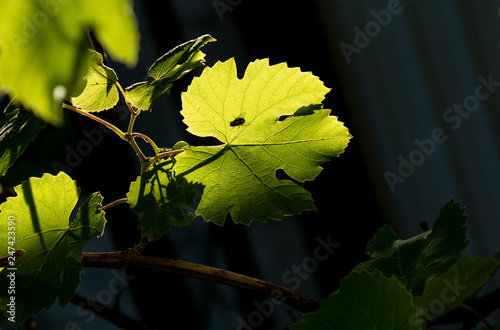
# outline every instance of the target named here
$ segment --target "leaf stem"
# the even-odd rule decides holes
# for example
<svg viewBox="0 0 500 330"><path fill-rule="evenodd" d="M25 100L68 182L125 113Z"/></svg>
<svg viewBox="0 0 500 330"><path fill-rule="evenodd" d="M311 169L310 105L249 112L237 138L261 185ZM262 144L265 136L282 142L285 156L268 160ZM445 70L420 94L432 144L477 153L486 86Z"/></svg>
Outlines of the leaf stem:
<svg viewBox="0 0 500 330"><path fill-rule="evenodd" d="M120 204L127 203L128 203L128 198L122 198L120 199L119 199L99 208L100 211L103 211Z"/></svg>
<svg viewBox="0 0 500 330"><path fill-rule="evenodd" d="M295 291L267 282L240 274L208 266L182 261L143 255L133 250L127 250L118 252L88 253L82 253L82 264L86 267L112 268L119 269L124 267L129 270L158 272L166 274L174 274L219 283L252 291L277 299L305 313L313 311L319 308L319 303Z"/></svg>
<svg viewBox="0 0 500 330"><path fill-rule="evenodd" d="M137 117L140 113L140 110L132 112L131 117L129 123L128 129L126 134L132 136L132 132L135 121Z"/></svg>
<svg viewBox="0 0 500 330"><path fill-rule="evenodd" d="M125 133L123 132L115 126L108 122L90 113L73 106L65 103L63 103L61 107L71 110L89 118L97 122L98 122L112 130L115 133L122 139L126 141L128 140Z"/></svg>
<svg viewBox="0 0 500 330"><path fill-rule="evenodd" d="M148 137L148 136L141 133L132 133L132 136L135 137L140 137L152 146L154 150L156 156L160 151L160 150L152 139Z"/></svg>
<svg viewBox="0 0 500 330"><path fill-rule="evenodd" d="M117 80L115 83L123 97L132 115L133 114L137 111L134 111L133 107L129 101L128 101L125 90L124 90L121 85Z"/></svg>
<svg viewBox="0 0 500 330"><path fill-rule="evenodd" d="M102 124L110 129L115 133L123 140L128 141L138 156L141 163L141 173L143 173L151 163L149 162L147 157L145 157L141 150L134 139L134 134L143 135L139 133L132 133L132 129L135 122L136 117L140 114L140 110L135 112L132 112L127 132L125 133L110 123L90 113L69 104L63 103L62 107L78 113L91 119Z"/></svg>
<svg viewBox="0 0 500 330"><path fill-rule="evenodd" d="M136 142L134 138L134 136L132 132L133 128L136 118L140 113L140 110L131 113L131 115L127 132L125 133L126 137L126 139L130 144L138 156L141 163L141 174L145 171L150 164L148 160L144 155L142 151ZM132 110L129 105L130 110L133 111Z"/></svg>
<svg viewBox="0 0 500 330"><path fill-rule="evenodd" d="M164 157L168 157L174 155L184 152L184 150L183 149L179 149L177 150L173 150L159 153L154 157L151 160L152 165L154 163L160 159Z"/></svg>

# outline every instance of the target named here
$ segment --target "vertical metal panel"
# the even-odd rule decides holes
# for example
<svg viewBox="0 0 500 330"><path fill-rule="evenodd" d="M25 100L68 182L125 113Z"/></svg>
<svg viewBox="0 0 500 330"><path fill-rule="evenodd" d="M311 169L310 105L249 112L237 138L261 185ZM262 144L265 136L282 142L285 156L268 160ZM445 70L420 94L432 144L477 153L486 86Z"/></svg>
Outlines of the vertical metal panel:
<svg viewBox="0 0 500 330"><path fill-rule="evenodd" d="M470 216L468 221L469 235L472 239L468 252L472 256L489 257L500 249L498 238L500 231L500 188L499 135L498 131L500 98L500 19L498 15L499 1L359 1L318 1L318 11L328 35L329 48L350 110L355 118L355 129L359 136L355 141L362 146L366 163L370 163L370 175L389 222L396 226L399 233L406 237L420 233L419 221L427 221L431 225L442 205L453 197L461 202ZM402 183L396 183L392 192L384 177L386 170L398 175L399 156L408 160L412 152L420 149L415 142L431 138L435 129L442 129L447 137L443 143L435 143L434 148ZM377 22L372 11L387 10L389 3L400 3L401 12L391 16L391 21L371 38L369 43L350 56L350 64L340 48L342 41L355 46L356 26L364 32L370 21ZM455 110L464 112L459 123L456 112L451 119L450 112ZM493 80L492 87L481 87L484 81ZM478 99L476 89L482 93ZM493 286L500 286L498 279Z"/></svg>

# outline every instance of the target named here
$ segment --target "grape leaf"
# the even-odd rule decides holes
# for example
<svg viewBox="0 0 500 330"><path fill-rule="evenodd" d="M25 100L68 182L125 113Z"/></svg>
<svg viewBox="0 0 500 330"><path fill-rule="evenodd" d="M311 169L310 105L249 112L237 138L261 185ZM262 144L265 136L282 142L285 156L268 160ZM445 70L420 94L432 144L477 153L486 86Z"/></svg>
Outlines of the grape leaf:
<svg viewBox="0 0 500 330"><path fill-rule="evenodd" d="M196 210L196 215L202 215L204 219L222 225L229 212L235 223L250 224L252 220L264 221L268 218L280 220L285 215L298 214L307 210L316 210L311 196L297 181L313 180L322 169L319 165L343 152L351 136L337 117L329 116L330 110L323 110L321 104L325 94L329 91L317 77L308 72L301 72L299 68L288 68L285 63L270 66L268 60L260 60L250 63L242 79L238 79L234 59L218 63L211 68L206 68L199 78L194 78L187 91L182 94L183 108L181 112L190 132L199 136L213 136L225 144L212 147L185 147L183 153L176 156L177 162L174 167L178 178L183 176L188 182L204 185L204 193ZM280 168L295 181L277 179L275 173Z"/></svg>
<svg viewBox="0 0 500 330"><path fill-rule="evenodd" d="M33 140L36 136L45 126L45 122L35 117L32 113L25 110L18 104L13 101L11 101L5 110L0 116L0 176L4 175L8 169L22 153L31 140Z"/></svg>
<svg viewBox="0 0 500 330"><path fill-rule="evenodd" d="M195 216L188 210L188 206L192 205L196 205L197 198L201 193L201 187L194 187L189 185L182 179L177 179L173 177L172 164L172 160L161 161L153 166L131 183L127 197L131 206L131 210L137 213L144 213L140 218L139 225L142 235L147 237L151 241L160 239L167 232L171 225L182 226L190 225Z"/></svg>
<svg viewBox="0 0 500 330"><path fill-rule="evenodd" d="M204 60L205 54L199 49L209 42L216 41L210 35L204 35L177 46L161 57L150 67L148 74L153 80L134 84L126 88L127 100L134 106L143 110L151 110L153 100L165 93L168 93L174 81L177 80L195 68L204 64Z"/></svg>
<svg viewBox="0 0 500 330"><path fill-rule="evenodd" d="M290 326L291 330L342 329L382 329L386 330L395 329L422 329L422 320L414 317L418 312L417 308L412 301L412 296L394 276L387 277L376 271L372 273L364 272L358 273L352 273L340 281L339 290L323 300L320 309L303 315L303 320Z"/></svg>
<svg viewBox="0 0 500 330"><path fill-rule="evenodd" d="M422 309L421 316L426 320L431 320L461 306L464 300L468 298L483 287L486 282L491 278L500 265L499 261L493 258L488 260L479 257L474 259L462 254L453 267L438 277L434 278L427 283L421 296L414 297L414 303Z"/></svg>
<svg viewBox="0 0 500 330"><path fill-rule="evenodd" d="M70 98L71 103L75 106L89 112L106 110L115 106L119 99L119 92L116 84L118 80L117 76L114 70L108 67L103 64L103 58L101 54L93 50L89 50L89 56L88 71L84 78L84 89Z"/></svg>
<svg viewBox="0 0 500 330"><path fill-rule="evenodd" d="M431 279L440 275L449 269L456 261L467 246L469 242L466 235L467 230L465 223L464 209L460 208L460 204L452 199L441 209L431 231L426 232L409 239L403 240L387 225L378 230L374 238L367 244L366 252L371 258L355 267L354 271L363 269L372 270L377 269L386 274L395 275L406 284L408 289L416 296L422 294L425 284Z"/></svg>
<svg viewBox="0 0 500 330"><path fill-rule="evenodd" d="M0 207L0 258L7 257L10 245L7 237L15 237L14 247L16 251L23 251L22 257L14 262L15 271L5 268L0 272L0 287L9 288L8 274L15 273L15 321L13 325L18 326L27 318L38 313L43 309L51 307L57 297L62 308L69 302L79 284L81 276L81 253L83 244L95 237L102 235L105 223L104 212L99 210L103 198L97 193L91 195L80 207L74 221L68 225L70 215L78 200L79 192L75 182L61 171L56 177L46 173L40 178L31 178L14 188L18 196L9 198ZM10 298L7 290L0 290L0 307L8 318L6 305ZM14 226L7 222L14 219ZM15 232L14 236L8 232Z"/></svg>
<svg viewBox="0 0 500 330"><path fill-rule="evenodd" d="M51 124L61 125L63 121L61 107L62 102L87 71L87 29L94 31L99 40L114 59L133 65L137 62L139 43L139 37L136 20L132 11L130 0L109 0L105 1L91 0L42 0L36 1L28 0L0 1L0 75L0 91L5 91L12 97L17 97L23 106Z"/></svg>

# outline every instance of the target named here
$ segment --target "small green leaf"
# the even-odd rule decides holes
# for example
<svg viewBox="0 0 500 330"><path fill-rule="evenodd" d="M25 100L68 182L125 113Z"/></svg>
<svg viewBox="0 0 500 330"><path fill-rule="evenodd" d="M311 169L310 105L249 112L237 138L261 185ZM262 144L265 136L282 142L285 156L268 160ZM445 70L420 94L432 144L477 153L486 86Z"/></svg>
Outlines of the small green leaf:
<svg viewBox="0 0 500 330"><path fill-rule="evenodd" d="M83 245L94 237L102 235L105 223L104 212L99 210L103 198L97 193L90 196L79 209L75 220L68 225L70 215L78 200L79 190L69 176L61 172L56 177L45 173L42 178L31 178L14 188L18 196L9 198L0 207L0 258L9 256L9 248L23 252L22 257L14 262L16 270L3 269L0 273L0 287L8 288L10 280L8 274L15 273L15 290L16 316L13 325L17 327L27 318L38 313L44 308L50 308L57 297L62 308L69 302L79 284L81 275L81 250ZM7 290L0 290L0 307L8 318L6 306L11 296ZM15 243L11 244L8 237L15 237Z"/></svg>
<svg viewBox="0 0 500 330"><path fill-rule="evenodd" d="M425 285L429 280L438 276L445 272L453 265L469 243L466 234L467 230L465 226L466 216L464 216L464 209L460 208L460 204L452 199L441 209L432 229L432 231L426 232L406 240L401 240L397 234L387 225L378 230L374 238L367 244L366 252L371 258L355 267L354 271L363 269L372 270L377 269L386 274L396 275L402 282L407 284L407 288L416 296L422 294Z"/></svg>
<svg viewBox="0 0 500 330"><path fill-rule="evenodd" d="M302 321L291 326L290 330L347 329L352 329L417 330L422 329L422 320L417 317L418 313L417 307L412 303L412 296L394 276L387 277L376 271L372 273L367 272L353 273L341 280L339 290L323 300L320 309L311 313L304 314Z"/></svg>
<svg viewBox="0 0 500 330"><path fill-rule="evenodd" d="M133 65L137 62L139 43L139 35L130 0L81 0L63 1L41 0L0 1L0 75L0 91L8 92L12 99L16 97L23 106L44 120L55 125L61 125L63 121L61 106L62 102L87 71L87 52L88 44L87 33L89 29L93 31L113 59Z"/></svg>
<svg viewBox="0 0 500 330"><path fill-rule="evenodd" d="M0 176L4 175L8 169L22 153L27 146L45 126L45 122L34 116L33 113L25 110L19 105L12 101L11 101L5 110L0 116Z"/></svg>
<svg viewBox="0 0 500 330"><path fill-rule="evenodd" d="M187 91L182 96L184 121L188 126L188 131L199 136L213 136L225 144L212 147L185 147L183 153L176 156L175 170L178 177L183 177L189 182L202 184L206 188L195 214L222 226L229 212L235 223L250 224L252 220L264 221L268 218L280 220L286 215L298 214L307 210L316 210L311 196L297 181L313 180L322 170L320 165L343 152L351 136L341 122L327 110L322 109L321 103L329 89L315 76L308 72L302 72L297 68L289 68L283 63L271 66L268 60L260 60L250 63L242 79L238 79L234 59L216 63L213 68L206 68L199 78L194 78ZM276 172L280 168L295 181L276 178Z"/></svg>
<svg viewBox="0 0 500 330"><path fill-rule="evenodd" d="M174 82L195 68L204 64L204 53L199 49L209 42L216 41L210 35L204 35L200 37L189 41L176 47L158 59L149 69L148 74L153 80L145 82L140 82L126 88L127 100L134 106L143 110L151 110L153 100L165 93L168 93L173 83Z"/></svg>
<svg viewBox="0 0 500 330"><path fill-rule="evenodd" d="M130 184L130 190L127 195L132 211L141 214L139 225L141 229L142 235L147 237L151 241L160 239L163 235L167 233L171 225L180 226L185 226L190 224L195 217L187 208L192 205L196 205L198 195L201 194L201 188L190 185L183 179L177 179L173 177L172 164L171 160L166 161L164 160L156 164Z"/></svg>
<svg viewBox="0 0 500 330"><path fill-rule="evenodd" d="M493 258L488 260L479 257L472 259L465 255L461 255L453 267L438 277L434 278L427 283L421 296L414 297L414 303L422 308L421 317L425 320L431 320L459 307L468 298L483 287L486 282L493 276L494 272L499 268L500 262Z"/></svg>
<svg viewBox="0 0 500 330"><path fill-rule="evenodd" d="M75 106L89 112L106 110L115 106L119 99L119 91L116 84L118 79L114 70L108 67L103 64L103 58L101 54L93 50L89 50L89 56L88 71L84 78L84 89L70 98L71 103Z"/></svg>
<svg viewBox="0 0 500 330"><path fill-rule="evenodd" d="M187 142L183 141L179 141L177 142L176 142L172 149L173 150L178 150L188 146L190 145Z"/></svg>

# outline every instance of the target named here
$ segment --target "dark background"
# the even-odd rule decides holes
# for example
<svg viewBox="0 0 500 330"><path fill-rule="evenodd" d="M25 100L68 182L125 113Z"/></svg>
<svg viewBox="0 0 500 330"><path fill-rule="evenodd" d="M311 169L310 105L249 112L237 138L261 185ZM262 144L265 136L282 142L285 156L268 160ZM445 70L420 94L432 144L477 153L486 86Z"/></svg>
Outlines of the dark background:
<svg viewBox="0 0 500 330"><path fill-rule="evenodd" d="M495 166L487 162L496 158L495 135L489 137L493 154L485 152L485 165L476 157L475 167L468 167L460 153L474 152L460 140L459 133L469 142L477 131L464 127L422 165L420 171L392 194L383 177L384 170L397 171L397 155L412 152L414 138L424 139L432 129L442 124L440 117L444 109L472 92L468 84L456 87L451 81L464 80L474 87L476 75L498 74L498 26L495 0L474 7L470 0L457 4L447 0L431 6L401 1L404 10L364 48L347 62L339 47L340 42L354 43L355 28L373 20L370 11L384 9L389 2L354 1L350 3L318 1L293 3L282 1L168 1L164 2L136 1L135 8L142 37L140 61L134 70L110 62L124 87L145 79L147 70L154 60L178 44L207 33L219 40L203 47L208 66L235 56L239 74L243 74L247 64L256 59L269 58L272 64L283 62L318 76L331 90L323 104L348 127L353 137L344 153L324 165L324 169L315 181L306 183L305 188L312 193L318 211L263 224L234 225L229 218L222 228L197 218L190 227L172 229L166 237L153 245L148 252L155 255L197 262L252 276L284 286L283 274L313 254L319 238L340 244L337 250L312 273L300 281L298 291L319 301L336 290L340 279L365 258L364 247L378 229L388 222L404 237L420 233L420 221L431 224L443 204L455 196L473 210L491 208L499 195L497 190L482 189L483 182L473 179L477 186L474 191L463 178ZM239 317L246 320L264 298L241 290L174 276L136 274L120 301L122 308L148 325L162 329L237 329ZM126 195L130 183L139 173L138 162L129 146L112 134L104 134L104 139L68 173L82 188L84 195L100 190L106 204ZM88 138L83 132L99 128L89 120L67 112L65 128L47 127L8 173L4 183L12 186L29 177L47 172L55 174L54 161L67 165L69 151ZM152 112L139 116L136 130L149 135L161 146L171 146L181 139L197 146L212 143L188 134L182 122L180 96L200 69L176 82L170 93L155 102ZM132 247L138 241L137 218L123 205L107 211L107 236L86 247L89 251L110 251ZM39 316L40 328L56 328L73 321L82 329L114 327L108 322L81 316L72 305L63 310L54 309ZM84 296L96 298L114 275L107 270L88 269L77 292ZM261 329L282 329L300 318L300 314L282 304L263 320ZM484 115L488 120L478 130L488 129L497 122L498 99L495 93L466 124L476 127L475 120ZM120 119L124 105L101 116L125 129L128 119ZM487 238L488 244L474 247L485 257L500 247ZM498 226L498 214L491 210L489 221L477 227ZM484 182L498 182L498 174L493 170ZM217 12L215 5L229 5L231 10ZM475 229L477 243L484 239L480 229ZM473 197L482 190L488 191L488 197ZM464 59L463 48L475 55ZM453 30L453 24L458 24L463 30ZM153 152L143 145L145 153Z"/></svg>

